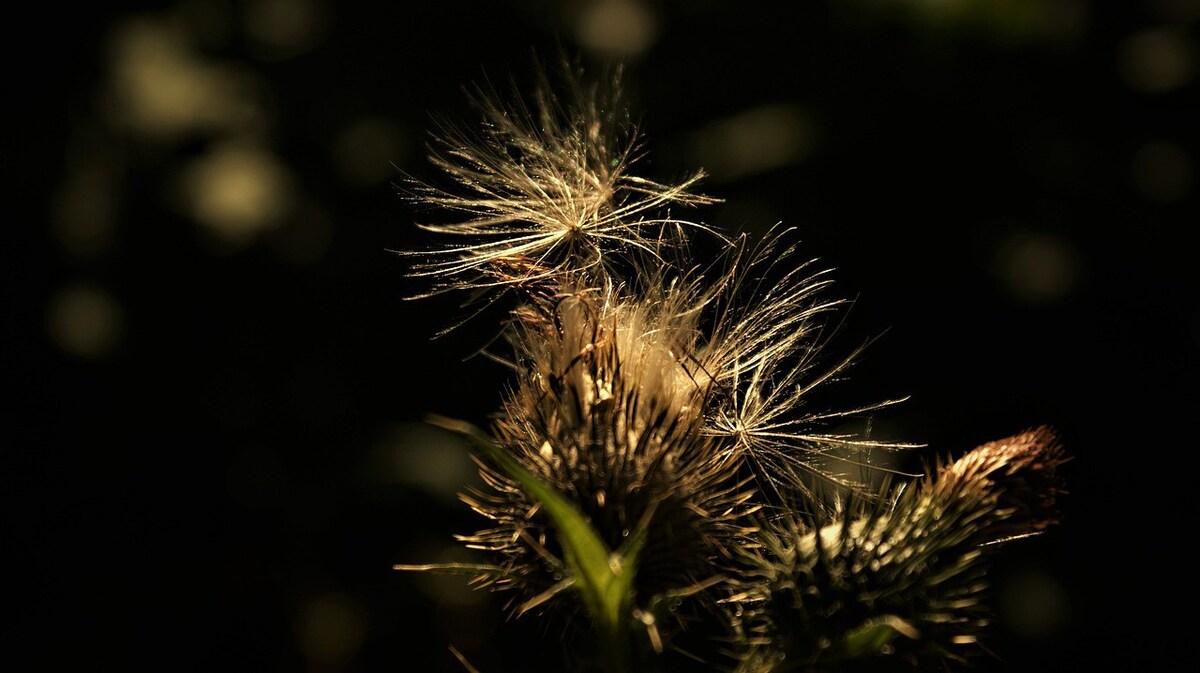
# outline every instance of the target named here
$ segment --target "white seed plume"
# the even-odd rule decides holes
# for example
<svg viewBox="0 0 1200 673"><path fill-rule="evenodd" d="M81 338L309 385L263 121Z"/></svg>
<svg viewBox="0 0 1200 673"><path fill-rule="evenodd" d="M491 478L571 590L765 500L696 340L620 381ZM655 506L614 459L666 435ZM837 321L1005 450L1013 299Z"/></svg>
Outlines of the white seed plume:
<svg viewBox="0 0 1200 673"><path fill-rule="evenodd" d="M413 200L447 212L460 213L465 219L447 224L422 224L424 230L461 239L423 252L401 252L418 258L413 275L437 277L443 284L427 295L450 289L504 287L550 279L567 273L606 265L609 252L655 255L662 236L676 236L683 227L706 229L704 225L673 217L665 208L671 204L698 205L715 201L688 191L703 177L699 172L673 186L628 174L628 168L639 159L638 135L621 110L616 82L585 89L572 77L571 98L564 104L544 81L535 91L533 110L523 104L499 105L497 96L477 90L473 99L483 116L482 133L444 123L430 149L430 159L454 184L446 189L413 180Z"/></svg>

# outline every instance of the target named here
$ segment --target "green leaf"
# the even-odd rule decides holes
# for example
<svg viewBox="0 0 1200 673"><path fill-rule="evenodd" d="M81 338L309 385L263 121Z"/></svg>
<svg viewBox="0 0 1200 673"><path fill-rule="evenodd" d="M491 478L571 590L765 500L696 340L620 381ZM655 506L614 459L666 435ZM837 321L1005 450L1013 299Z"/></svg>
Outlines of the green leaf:
<svg viewBox="0 0 1200 673"><path fill-rule="evenodd" d="M575 578L574 586L581 594L592 618L607 638L618 637L624 630L632 612L633 582L638 554L645 540L649 513L616 554L610 550L577 507L563 495L527 470L483 432L469 423L431 415L428 420L431 424L463 435L501 469L522 486L530 496L541 504L541 508L551 520L563 548L567 564Z"/></svg>
<svg viewBox="0 0 1200 673"><path fill-rule="evenodd" d="M920 633L912 624L894 615L884 615L880 617L868 620L851 631L825 653L825 657L835 660L857 659L874 656L882 653L887 645L899 634L912 639L917 639Z"/></svg>

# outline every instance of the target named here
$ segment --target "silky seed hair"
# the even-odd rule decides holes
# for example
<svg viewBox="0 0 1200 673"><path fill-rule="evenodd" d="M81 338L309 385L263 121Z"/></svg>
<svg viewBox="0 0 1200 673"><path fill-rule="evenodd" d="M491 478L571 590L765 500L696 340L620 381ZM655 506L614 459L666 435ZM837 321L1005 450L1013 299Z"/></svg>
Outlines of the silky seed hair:
<svg viewBox="0 0 1200 673"><path fill-rule="evenodd" d="M692 356L700 369L711 376L715 385L704 433L723 438L726 446L750 464L764 498L772 507L795 504L794 491L801 491L812 508L827 504L820 495L833 485L836 494L866 496L873 471L892 472L873 460L874 453L916 449L916 444L877 440L864 435L830 432L829 424L869 414L904 400L885 399L849 409L825 409L810 403L813 391L844 376L863 348L830 362L826 348L836 331L832 325L848 302L824 296L832 282L829 270L818 266L816 260L798 261L793 229L776 227L755 244L742 237L728 248L728 269L708 300L710 334ZM829 467L835 461L852 468L837 472Z"/></svg>
<svg viewBox="0 0 1200 673"><path fill-rule="evenodd" d="M553 286L562 275L588 270L602 276L617 255L656 255L663 237L682 238L684 227L712 231L702 224L671 216L667 205L695 206L716 201L691 191L704 174L699 171L676 184L664 184L628 173L641 157L639 136L620 100L620 69L604 80L587 85L582 72L569 72L563 79L566 98L559 97L544 70L539 68L539 81L533 90L531 107L519 93L504 99L493 90L477 87L469 96L483 118L476 129L442 121L430 144L429 160L450 182L443 188L409 178L407 197L440 213L455 213L461 218L451 223L418 225L446 241L421 252L399 251L414 258L412 275L434 279L434 288L421 296L457 289L500 289L544 281Z"/></svg>

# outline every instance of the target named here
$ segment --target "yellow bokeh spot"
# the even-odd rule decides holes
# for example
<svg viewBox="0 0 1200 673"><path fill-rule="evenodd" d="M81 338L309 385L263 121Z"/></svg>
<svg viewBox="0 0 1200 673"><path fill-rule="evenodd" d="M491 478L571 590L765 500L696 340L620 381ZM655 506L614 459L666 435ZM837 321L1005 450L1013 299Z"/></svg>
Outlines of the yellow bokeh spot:
<svg viewBox="0 0 1200 673"><path fill-rule="evenodd" d="M253 80L249 75L236 67L203 59L190 48L187 35L171 23L142 18L128 20L114 28L109 36L110 81L106 97L110 119L118 126L154 138L170 139L190 131L244 128L256 122L260 112L253 96Z"/></svg>
<svg viewBox="0 0 1200 673"><path fill-rule="evenodd" d="M1039 569L1031 569L1020 573L1008 580L1002 588L1000 599L1002 613L1007 627L1021 637L1033 639L1050 637L1063 629L1070 618L1070 606L1068 597L1060 582L1049 573Z"/></svg>
<svg viewBox="0 0 1200 673"><path fill-rule="evenodd" d="M302 607L297 616L296 632L299 649L311 662L329 665L345 662L358 652L365 638L366 613L358 603L345 594L334 592L315 598Z"/></svg>
<svg viewBox="0 0 1200 673"><path fill-rule="evenodd" d="M105 356L118 344L123 331L123 320L121 306L107 291L93 284L79 284L62 290L51 299L47 308L47 332L52 341L63 350L80 358L93 359Z"/></svg>
<svg viewBox="0 0 1200 673"><path fill-rule="evenodd" d="M594 51L613 57L630 57L640 54L649 48L657 38L658 28L655 17L646 5L636 0L595 0L584 4L579 12L576 24L576 36L582 45Z"/></svg>
<svg viewBox="0 0 1200 673"><path fill-rule="evenodd" d="M717 180L731 180L800 162L810 155L815 141L815 126L811 118L804 110L792 105L779 104L756 107L710 125L700 130L693 139L692 148L697 161Z"/></svg>
<svg viewBox="0 0 1200 673"><path fill-rule="evenodd" d="M246 6L246 31L254 39L266 57L277 59L289 58L311 50L324 38L328 21L326 9L317 0L255 0Z"/></svg>
<svg viewBox="0 0 1200 673"><path fill-rule="evenodd" d="M99 161L89 161L68 171L52 199L52 229L58 243L70 253L83 256L91 256L104 252L108 247L112 238L119 191L119 179L110 165L118 162L99 152L94 152L103 158Z"/></svg>
<svg viewBox="0 0 1200 673"><path fill-rule="evenodd" d="M1170 27L1161 27L1137 32L1126 39L1121 46L1119 56L1119 70L1128 85L1139 91L1147 93L1162 93L1180 88L1191 80L1195 69L1195 45L1182 32Z"/></svg>
<svg viewBox="0 0 1200 673"><path fill-rule="evenodd" d="M336 168L346 181L358 185L371 185L380 183L396 176L396 166L403 162L406 149L403 133L396 125L386 120L374 118L363 118L355 121L345 127L336 138L331 149Z"/></svg>
<svg viewBox="0 0 1200 673"><path fill-rule="evenodd" d="M290 172L272 153L254 146L230 142L219 145L188 167L183 176L182 189L187 209L194 219L223 241L233 245L246 245L264 231L276 226L293 204L293 179Z"/></svg>
<svg viewBox="0 0 1200 673"><path fill-rule="evenodd" d="M1074 246L1067 240L1051 233L1031 231L1018 231L1010 234L1003 240L997 250L994 262L994 270L1004 287L1013 298L1027 305L1047 305L1063 299L1075 289L1080 280L1082 263Z"/></svg>
<svg viewBox="0 0 1200 673"><path fill-rule="evenodd" d="M1132 177L1137 190L1149 200L1160 203L1168 203L1180 200L1190 192L1194 178L1194 168L1192 158L1188 152L1177 144L1159 141L1144 144L1133 157L1132 166Z"/></svg>

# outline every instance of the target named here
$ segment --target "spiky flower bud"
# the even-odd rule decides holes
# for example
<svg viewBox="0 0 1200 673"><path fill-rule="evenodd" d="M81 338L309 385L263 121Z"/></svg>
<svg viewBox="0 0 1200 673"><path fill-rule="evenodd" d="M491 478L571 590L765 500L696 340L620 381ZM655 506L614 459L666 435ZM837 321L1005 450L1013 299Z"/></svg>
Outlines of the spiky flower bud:
<svg viewBox="0 0 1200 673"><path fill-rule="evenodd" d="M749 651L743 671L842 670L867 664L943 665L946 660L963 660L973 652L986 621L982 603L988 555L997 549L996 542L1043 529L1055 520L1055 498L1061 491L1057 470L1065 458L1052 430L1039 428L1003 440L987 443L917 482L896 488L888 500L853 504L840 516L828 521L787 518L767 526L762 535L764 549L752 555L743 591L727 600L741 613L738 620Z"/></svg>
<svg viewBox="0 0 1200 673"><path fill-rule="evenodd" d="M675 306L632 302L611 289L591 291L580 289L528 305L518 312L512 336L520 374L493 429L498 444L535 475L576 504L610 548L617 548L638 525L647 525L647 540L641 552L635 583L638 596L647 599L709 579L716 573L716 558L729 558L746 537L746 502L752 495L739 478L737 456L722 451L718 440L702 433L705 400L712 383L698 381L679 361L679 348L694 338ZM501 471L483 467L491 493L468 495L468 502L496 526L463 538L470 546L498 553L506 572L492 581L498 588L514 587L527 600L552 588L562 577L561 551L551 525L539 514L536 501Z"/></svg>

